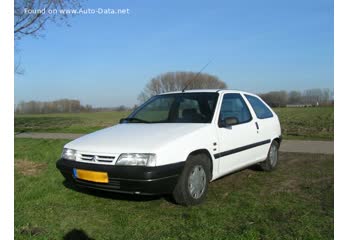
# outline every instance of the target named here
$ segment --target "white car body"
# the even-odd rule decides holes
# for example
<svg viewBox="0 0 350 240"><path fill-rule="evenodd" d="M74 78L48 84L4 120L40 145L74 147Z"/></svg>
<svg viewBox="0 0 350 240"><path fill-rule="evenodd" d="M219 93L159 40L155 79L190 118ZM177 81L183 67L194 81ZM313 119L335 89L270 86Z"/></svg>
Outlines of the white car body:
<svg viewBox="0 0 350 240"><path fill-rule="evenodd" d="M204 92L218 92L219 95L216 108L211 123L168 123L146 124L142 123L120 124L86 135L65 145L66 149L73 149L77 151L77 155L85 154L109 156L116 156L112 162L86 161L78 157L76 161L85 162L91 164L115 165L119 155L123 153L152 153L156 155L156 162L155 166L162 166L186 161L191 153L198 151L205 151L210 155L212 166L211 181L237 170L257 163L263 161L267 158L271 142L276 139L281 140L281 129L278 117L270 107L266 104L268 108L273 114L273 116L265 119L259 119L256 115L251 105L245 95L250 95L260 99L262 101L259 97L253 94L241 91L231 90L189 90L185 93ZM241 94L250 111L252 118L249 122L244 123L225 128L218 126L219 116L222 100L225 94L236 93Z"/></svg>

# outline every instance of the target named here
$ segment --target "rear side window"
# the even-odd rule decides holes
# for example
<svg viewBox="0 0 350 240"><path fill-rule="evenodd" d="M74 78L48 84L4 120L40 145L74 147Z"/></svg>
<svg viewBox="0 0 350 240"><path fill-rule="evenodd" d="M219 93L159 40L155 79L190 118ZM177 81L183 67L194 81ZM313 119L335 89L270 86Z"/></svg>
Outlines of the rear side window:
<svg viewBox="0 0 350 240"><path fill-rule="evenodd" d="M245 95L245 96L251 105L253 109L256 114L256 115L259 119L263 119L273 117L273 114L269 109L259 98L249 95Z"/></svg>
<svg viewBox="0 0 350 240"><path fill-rule="evenodd" d="M229 117L233 117L237 119L238 120L238 124L249 122L252 118L250 112L241 95L236 93L230 93L224 95L221 107L220 114L220 121L222 121L226 118Z"/></svg>

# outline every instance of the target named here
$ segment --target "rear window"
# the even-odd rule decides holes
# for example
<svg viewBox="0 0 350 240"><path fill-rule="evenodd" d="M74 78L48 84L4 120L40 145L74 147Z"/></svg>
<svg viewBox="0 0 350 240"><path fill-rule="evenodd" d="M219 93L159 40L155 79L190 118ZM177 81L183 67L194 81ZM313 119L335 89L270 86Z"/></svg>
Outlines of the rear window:
<svg viewBox="0 0 350 240"><path fill-rule="evenodd" d="M273 113L270 110L259 98L249 95L245 95L245 96L251 105L256 115L259 119L263 119L273 117Z"/></svg>

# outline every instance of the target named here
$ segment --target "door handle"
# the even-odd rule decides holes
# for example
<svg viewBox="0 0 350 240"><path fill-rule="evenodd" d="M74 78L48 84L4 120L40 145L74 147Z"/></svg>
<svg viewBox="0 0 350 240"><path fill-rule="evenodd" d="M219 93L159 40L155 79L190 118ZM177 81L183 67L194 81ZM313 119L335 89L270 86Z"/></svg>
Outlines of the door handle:
<svg viewBox="0 0 350 240"><path fill-rule="evenodd" d="M259 130L259 126L257 122L255 122L255 123L257 130Z"/></svg>

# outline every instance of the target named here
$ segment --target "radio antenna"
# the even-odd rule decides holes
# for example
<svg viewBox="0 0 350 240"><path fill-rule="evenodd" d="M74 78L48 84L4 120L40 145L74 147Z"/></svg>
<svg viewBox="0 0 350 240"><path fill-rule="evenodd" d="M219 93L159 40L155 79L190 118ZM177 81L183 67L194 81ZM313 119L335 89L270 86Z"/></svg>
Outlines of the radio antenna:
<svg viewBox="0 0 350 240"><path fill-rule="evenodd" d="M195 77L189 80L183 89L182 92L184 92L189 85L196 79L199 75L212 61L211 59L199 72L195 75Z"/></svg>

